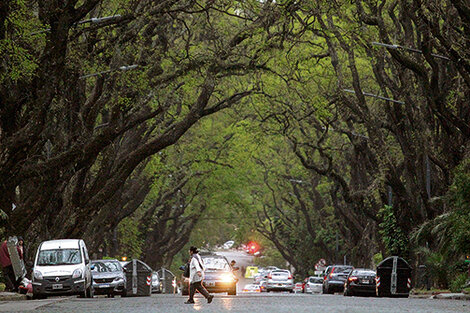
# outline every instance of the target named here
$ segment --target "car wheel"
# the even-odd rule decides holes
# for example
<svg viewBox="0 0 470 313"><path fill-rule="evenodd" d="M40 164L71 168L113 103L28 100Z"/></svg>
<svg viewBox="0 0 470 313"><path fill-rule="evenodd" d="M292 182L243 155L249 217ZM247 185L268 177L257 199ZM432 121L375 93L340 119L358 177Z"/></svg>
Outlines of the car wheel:
<svg viewBox="0 0 470 313"><path fill-rule="evenodd" d="M324 293L329 294L333 294L333 291L329 288L331 287L327 286Z"/></svg>
<svg viewBox="0 0 470 313"><path fill-rule="evenodd" d="M33 295L32 299L35 300L46 299L47 297L46 295L38 294L33 294Z"/></svg>
<svg viewBox="0 0 470 313"><path fill-rule="evenodd" d="M92 285L90 283L90 286L86 289L85 293L85 297L88 298L93 298L94 296L94 289Z"/></svg>
<svg viewBox="0 0 470 313"><path fill-rule="evenodd" d="M87 293L86 282L84 284L84 288L82 292L80 292L79 297L80 298L85 298L87 297Z"/></svg>

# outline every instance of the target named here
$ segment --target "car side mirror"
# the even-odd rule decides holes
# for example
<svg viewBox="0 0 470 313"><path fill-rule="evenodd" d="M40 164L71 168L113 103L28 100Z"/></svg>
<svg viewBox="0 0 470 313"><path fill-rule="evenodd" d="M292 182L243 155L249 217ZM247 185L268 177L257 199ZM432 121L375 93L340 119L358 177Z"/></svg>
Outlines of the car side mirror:
<svg viewBox="0 0 470 313"><path fill-rule="evenodd" d="M91 270L95 270L95 266L93 263L90 267Z"/></svg>

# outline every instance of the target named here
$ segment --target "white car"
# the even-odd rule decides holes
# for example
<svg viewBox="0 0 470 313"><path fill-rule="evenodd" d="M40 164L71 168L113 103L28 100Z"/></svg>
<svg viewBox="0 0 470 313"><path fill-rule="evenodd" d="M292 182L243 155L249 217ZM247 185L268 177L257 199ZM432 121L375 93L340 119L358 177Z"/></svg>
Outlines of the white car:
<svg viewBox="0 0 470 313"><path fill-rule="evenodd" d="M90 261L84 241L80 239L66 239L62 240L54 240L42 242L39 246L35 258L33 272L33 294L35 298L46 298L47 296L64 295L78 295L85 297L92 298L94 294L91 270L90 267Z"/></svg>
<svg viewBox="0 0 470 313"><path fill-rule="evenodd" d="M267 276L267 281L266 288L268 292L275 291L285 291L294 292L294 282L293 277L290 271L286 270L278 269L279 270L274 270L270 272Z"/></svg>
<svg viewBox="0 0 470 313"><path fill-rule="evenodd" d="M244 293L257 293L261 292L261 290L260 285L254 284L248 284L246 285L245 285L242 291Z"/></svg>
<svg viewBox="0 0 470 313"><path fill-rule="evenodd" d="M308 279L307 283L305 285L305 293L322 293L323 279L322 277L310 276Z"/></svg>
<svg viewBox="0 0 470 313"><path fill-rule="evenodd" d="M222 247L227 250L232 248L234 244L234 241L230 240L230 241L225 242Z"/></svg>

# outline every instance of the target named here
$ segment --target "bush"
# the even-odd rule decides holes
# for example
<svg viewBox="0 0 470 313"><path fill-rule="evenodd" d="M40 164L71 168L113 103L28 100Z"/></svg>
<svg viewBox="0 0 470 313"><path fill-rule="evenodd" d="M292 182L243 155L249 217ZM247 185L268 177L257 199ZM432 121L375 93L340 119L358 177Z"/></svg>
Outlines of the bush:
<svg viewBox="0 0 470 313"><path fill-rule="evenodd" d="M382 253L380 252L373 255L373 263L375 267L384 259Z"/></svg>
<svg viewBox="0 0 470 313"><path fill-rule="evenodd" d="M451 292L461 292L466 283L468 274L467 276L466 272L465 274L460 274L456 276L454 280L450 282L450 288Z"/></svg>

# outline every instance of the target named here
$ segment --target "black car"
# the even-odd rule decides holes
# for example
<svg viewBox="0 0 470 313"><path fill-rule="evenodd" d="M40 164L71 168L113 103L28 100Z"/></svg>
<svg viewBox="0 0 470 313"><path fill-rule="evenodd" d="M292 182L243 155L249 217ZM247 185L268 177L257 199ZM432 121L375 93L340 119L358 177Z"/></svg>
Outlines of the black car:
<svg viewBox="0 0 470 313"><path fill-rule="evenodd" d="M371 269L354 269L350 274L345 282L344 287L344 296L363 295L371 295L375 296L376 290L376 272Z"/></svg>
<svg viewBox="0 0 470 313"><path fill-rule="evenodd" d="M323 287L322 289L324 294L331 294L335 292L343 292L344 288L344 284L351 271L355 268L349 265L331 265L326 268L323 283Z"/></svg>
<svg viewBox="0 0 470 313"><path fill-rule="evenodd" d="M203 286L211 293L219 293L226 292L230 295L236 295L237 291L237 284L238 280L235 276L232 268L227 260L224 256L213 254L202 254L201 257L205 266ZM188 289L189 285L187 281L182 287L182 294L186 295L190 294Z"/></svg>

